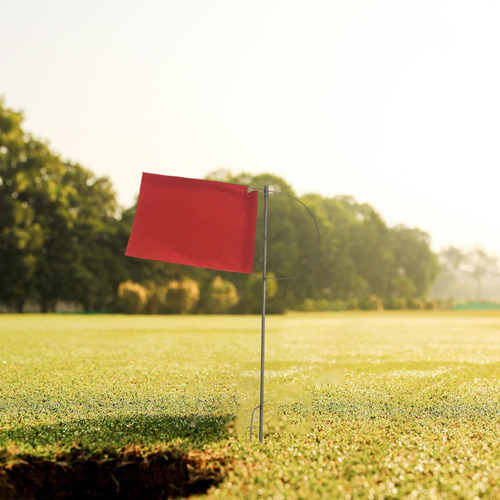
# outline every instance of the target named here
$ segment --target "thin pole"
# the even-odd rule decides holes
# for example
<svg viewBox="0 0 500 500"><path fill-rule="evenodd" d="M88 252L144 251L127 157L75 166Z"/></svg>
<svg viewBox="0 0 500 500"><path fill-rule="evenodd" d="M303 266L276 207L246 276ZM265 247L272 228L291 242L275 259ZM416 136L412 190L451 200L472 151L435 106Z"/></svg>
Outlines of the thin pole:
<svg viewBox="0 0 500 500"><path fill-rule="evenodd" d="M265 185L264 190L264 223L263 246L263 269L262 280L263 284L262 297L262 311L261 334L261 363L260 386L260 396L259 419L259 442L263 443L263 431L264 409L264 370L265 348L265 324L266 302L267 269L267 229L268 209L269 187Z"/></svg>

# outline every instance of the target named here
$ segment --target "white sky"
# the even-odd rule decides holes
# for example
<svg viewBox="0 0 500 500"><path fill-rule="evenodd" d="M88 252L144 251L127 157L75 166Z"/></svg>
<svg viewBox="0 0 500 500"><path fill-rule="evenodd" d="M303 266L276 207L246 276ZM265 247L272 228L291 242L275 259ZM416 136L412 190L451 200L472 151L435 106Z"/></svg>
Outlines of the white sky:
<svg viewBox="0 0 500 500"><path fill-rule="evenodd" d="M299 194L315 192L328 197L346 193L372 205L391 226L400 222L430 232L435 250L447 245L470 247L477 244L500 256L500 2L493 0L141 0L58 0L0 0L0 90L8 107L25 110L25 128L39 138L48 140L55 151L97 173L111 178L123 205L130 206L138 192L142 171L199 178L222 166L236 172L270 172L285 178Z"/></svg>

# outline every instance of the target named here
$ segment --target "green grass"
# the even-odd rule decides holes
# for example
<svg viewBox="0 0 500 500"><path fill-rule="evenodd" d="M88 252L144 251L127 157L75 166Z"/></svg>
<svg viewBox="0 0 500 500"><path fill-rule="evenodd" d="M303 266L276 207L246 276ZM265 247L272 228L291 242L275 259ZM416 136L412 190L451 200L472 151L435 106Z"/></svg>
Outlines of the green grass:
<svg viewBox="0 0 500 500"><path fill-rule="evenodd" d="M95 453L141 443L146 449L166 445L207 450L226 459L225 481L209 491L208 498L467 498L500 496L500 312L490 311L291 314L267 318L265 443L248 442L249 416L259 397L260 319L255 316L163 317L0 315L0 457L22 452L47 457L76 446Z"/></svg>

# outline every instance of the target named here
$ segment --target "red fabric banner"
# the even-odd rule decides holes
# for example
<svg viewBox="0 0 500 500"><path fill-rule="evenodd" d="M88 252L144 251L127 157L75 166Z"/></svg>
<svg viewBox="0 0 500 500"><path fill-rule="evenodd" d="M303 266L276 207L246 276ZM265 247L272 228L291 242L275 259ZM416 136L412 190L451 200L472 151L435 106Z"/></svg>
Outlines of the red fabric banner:
<svg viewBox="0 0 500 500"><path fill-rule="evenodd" d="M127 256L175 263L199 267L245 273L251 273L253 268L258 192L254 191L248 192L248 187L236 184L143 173L137 209L126 252Z"/></svg>

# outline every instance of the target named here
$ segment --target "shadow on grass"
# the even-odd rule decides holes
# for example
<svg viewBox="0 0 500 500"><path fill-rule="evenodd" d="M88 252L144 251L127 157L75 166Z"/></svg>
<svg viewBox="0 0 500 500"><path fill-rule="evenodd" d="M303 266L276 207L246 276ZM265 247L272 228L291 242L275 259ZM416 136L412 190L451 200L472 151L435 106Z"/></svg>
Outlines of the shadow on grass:
<svg viewBox="0 0 500 500"><path fill-rule="evenodd" d="M67 422L60 422L48 425L26 426L21 426L0 433L0 442L8 444L15 441L18 445L25 444L32 447L45 447L53 445L70 446L76 444L85 449L121 448L131 444L154 445L180 440L187 446L200 446L218 441L228 437L228 425L235 419L234 415L223 415L219 416L190 414L173 416L169 415L134 414L129 416L115 417L108 416L96 419L83 419Z"/></svg>

